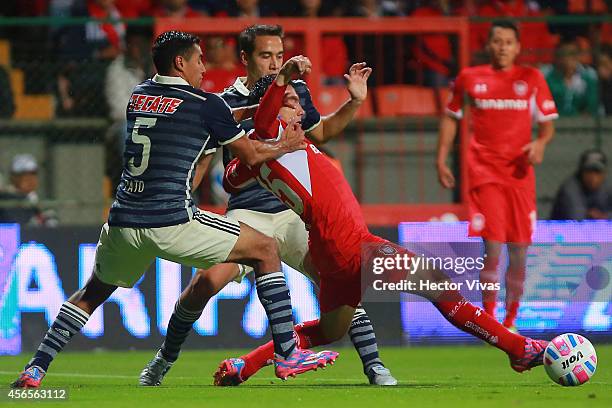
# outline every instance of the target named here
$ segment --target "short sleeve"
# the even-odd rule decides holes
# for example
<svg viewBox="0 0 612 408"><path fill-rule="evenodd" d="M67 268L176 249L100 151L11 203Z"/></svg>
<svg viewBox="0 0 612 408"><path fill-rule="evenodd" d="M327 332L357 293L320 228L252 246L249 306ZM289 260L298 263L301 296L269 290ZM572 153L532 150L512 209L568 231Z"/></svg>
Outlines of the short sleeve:
<svg viewBox="0 0 612 408"><path fill-rule="evenodd" d="M451 116L457 119L461 119L463 116L463 109L465 86L465 74L461 71L453 83L451 87L451 91L450 95L449 100L446 107L446 113Z"/></svg>
<svg viewBox="0 0 612 408"><path fill-rule="evenodd" d="M535 111L535 117L538 122L544 122L556 119L559 117L555 103L550 90L542 72L535 70Z"/></svg>
<svg viewBox="0 0 612 408"><path fill-rule="evenodd" d="M234 142L245 134L243 128L235 121L230 108L222 98L214 94L208 94L208 99L203 105L203 118L205 125L208 129L213 140L213 145L225 145Z"/></svg>
<svg viewBox="0 0 612 408"><path fill-rule="evenodd" d="M305 116L302 120L302 127L306 133L311 131L319 125L321 121L321 116L320 114L314 105L312 99L310 92L305 82L301 80L296 80L291 82L291 84L295 90L300 100L300 104L305 112Z"/></svg>

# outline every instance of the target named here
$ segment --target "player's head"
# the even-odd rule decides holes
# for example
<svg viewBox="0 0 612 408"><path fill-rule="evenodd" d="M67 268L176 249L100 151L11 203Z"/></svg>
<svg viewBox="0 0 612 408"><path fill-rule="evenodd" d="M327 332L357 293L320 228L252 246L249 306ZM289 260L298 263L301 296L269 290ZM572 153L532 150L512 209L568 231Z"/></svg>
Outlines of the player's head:
<svg viewBox="0 0 612 408"><path fill-rule="evenodd" d="M296 91L292 85L289 85L284 93L282 106L279 111L279 115L282 120L286 122L294 118L297 118L299 122L306 113L300 104L300 100ZM255 84L249 95L249 104L257 104L272 83L273 83L277 75L271 74L272 75L267 75L259 79Z"/></svg>
<svg viewBox="0 0 612 408"><path fill-rule="evenodd" d="M489 33L487 47L491 57L492 63L497 69L505 69L511 67L520 52L520 44L519 31L517 26L512 20L498 20L493 22Z"/></svg>
<svg viewBox="0 0 612 408"><path fill-rule="evenodd" d="M156 39L152 48L152 56L154 64L158 74L168 76L178 76L184 79L193 87L199 88L205 71L204 63L202 59L202 51L199 44L200 40L197 36L188 33L177 31L170 31L160 34Z"/></svg>
<svg viewBox="0 0 612 408"><path fill-rule="evenodd" d="M590 149L582 153L580 158L578 175L583 186L587 191L598 191L604 183L606 178L607 162L607 158L603 152L597 149Z"/></svg>
<svg viewBox="0 0 612 408"><path fill-rule="evenodd" d="M266 25L258 24L247 27L239 34L240 59L247 69L248 80L252 83L258 80L263 76L271 74L277 74L283 63L283 54L284 50L282 41L283 35L283 28L279 25Z"/></svg>

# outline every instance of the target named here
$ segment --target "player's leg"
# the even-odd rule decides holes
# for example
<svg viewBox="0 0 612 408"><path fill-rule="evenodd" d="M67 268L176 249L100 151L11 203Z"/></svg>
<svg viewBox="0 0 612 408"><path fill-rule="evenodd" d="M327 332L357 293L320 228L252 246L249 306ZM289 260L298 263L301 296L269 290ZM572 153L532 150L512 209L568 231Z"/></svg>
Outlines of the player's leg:
<svg viewBox="0 0 612 408"><path fill-rule="evenodd" d="M508 244L509 262L505 280L506 286L506 314L503 325L516 331L515 322L523 292L526 270L527 252L536 224L535 190L531 189L510 188L506 190L508 206L508 213L507 217L510 221L507 226L508 240L512 244Z"/></svg>
<svg viewBox="0 0 612 408"><path fill-rule="evenodd" d="M134 237L134 230L126 228L110 228L104 224L96 251L94 272L84 287L75 292L61 307L56 318L45 335L34 356L28 363L20 376L11 386L16 387L38 387L53 360L85 325L93 312L106 301L119 285L132 288L155 257L139 250Z"/></svg>
<svg viewBox="0 0 612 408"><path fill-rule="evenodd" d="M506 240L507 225L510 221L507 216L509 203L506 194L505 187L493 183L489 183L472 188L469 193L469 205L470 219L469 236L482 236L485 246L485 255L484 266L480 272L480 283L499 283L498 268L502 247ZM488 314L494 317L497 300L497 290L482 290L482 297L483 308Z"/></svg>
<svg viewBox="0 0 612 408"><path fill-rule="evenodd" d="M297 349L294 337L293 318L289 292L281 267L275 240L260 233L248 226L226 217L202 211L195 214L191 222L178 226L179 230L171 232L171 245L160 236L158 240L160 249L167 259L199 268L207 268L217 263L238 263L252 266L255 270L258 295L267 315L275 347L275 364L276 372L279 377L285 378L289 375L295 375L316 368L316 364L306 360L314 353Z"/></svg>
<svg viewBox="0 0 612 408"><path fill-rule="evenodd" d="M511 332L491 316L471 303L455 290L444 290L444 282L450 282L449 278L441 271L434 269L419 268L413 273L402 273L401 278L414 282L415 289L412 293L423 297L429 300L449 322L459 329L485 341L493 346L506 352L510 359L513 370L521 372L542 364L542 356L547 342L528 338ZM387 241L386 245L393 246L398 254L406 253L410 256L414 255L402 247ZM419 283L423 281L437 283L436 290L427 289L431 286L421 288ZM392 280L394 281L401 274L396 274Z"/></svg>
<svg viewBox="0 0 612 408"><path fill-rule="evenodd" d="M274 235L277 241L282 261L311 279L318 290L319 282L319 276L308 254L308 233L302 220L291 210L274 215ZM360 304L355 312L348 330L349 337L362 363L363 371L370 383L377 385L394 385L398 382L385 367L380 357L375 332L370 319L365 309Z"/></svg>
<svg viewBox="0 0 612 408"><path fill-rule="evenodd" d="M485 256L484 265L480 273L480 282L484 284L492 283L494 284L499 282L498 269L503 243L490 240L484 240ZM482 301L485 312L495 318L495 312L497 300L497 290L482 289Z"/></svg>
<svg viewBox="0 0 612 408"><path fill-rule="evenodd" d="M321 319L302 323L295 326L295 331L300 347L309 348L328 344L341 339L347 332L355 312L355 307L344 305L330 311L321 313ZM267 342L243 356L222 361L215 375L215 385L222 386L234 386L246 381L263 367L267 366L274 357L274 346L272 342ZM336 356L331 356L329 363L333 364Z"/></svg>
<svg viewBox="0 0 612 408"><path fill-rule="evenodd" d="M505 277L506 293L506 315L504 319L503 325L512 330L516 331L515 322L521 298L523 294L526 268L527 252L528 246L524 244L508 244L509 262Z"/></svg>

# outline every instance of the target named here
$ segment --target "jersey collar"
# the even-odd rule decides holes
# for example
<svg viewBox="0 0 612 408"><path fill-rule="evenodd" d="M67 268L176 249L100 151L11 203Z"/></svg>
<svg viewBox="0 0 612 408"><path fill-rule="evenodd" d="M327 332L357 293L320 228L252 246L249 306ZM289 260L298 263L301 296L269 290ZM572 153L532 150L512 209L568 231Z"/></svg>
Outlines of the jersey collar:
<svg viewBox="0 0 612 408"><path fill-rule="evenodd" d="M182 78L174 76L165 76L157 74L152 78L154 82L165 85L185 85L190 86L190 84Z"/></svg>
<svg viewBox="0 0 612 408"><path fill-rule="evenodd" d="M243 81L246 81L246 77L237 77L236 80L233 85L236 90L242 95L244 96L248 96L250 95L250 91L248 89L245 85Z"/></svg>

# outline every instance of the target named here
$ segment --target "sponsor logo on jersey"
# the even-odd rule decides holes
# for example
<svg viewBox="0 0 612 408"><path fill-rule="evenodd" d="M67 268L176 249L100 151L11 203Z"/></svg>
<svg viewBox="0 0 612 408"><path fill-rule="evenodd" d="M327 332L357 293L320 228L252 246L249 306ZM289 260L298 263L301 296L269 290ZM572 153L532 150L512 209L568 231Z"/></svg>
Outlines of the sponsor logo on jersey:
<svg viewBox="0 0 612 408"><path fill-rule="evenodd" d="M528 101L524 99L483 99L475 98L475 104L479 109L488 110L528 110Z"/></svg>
<svg viewBox="0 0 612 408"><path fill-rule="evenodd" d="M543 101L542 106L543 109L548 111L550 110L554 110L555 108L555 102L552 100L548 99Z"/></svg>
<svg viewBox="0 0 612 408"><path fill-rule="evenodd" d="M528 90L528 86L526 82L521 80L520 80L513 82L513 89L517 96L524 96L526 95Z"/></svg>
<svg viewBox="0 0 612 408"><path fill-rule="evenodd" d="M182 99L168 97L137 94L132 94L128 107L129 111L149 113L159 113L174 114L179 106L183 101Z"/></svg>
<svg viewBox="0 0 612 408"><path fill-rule="evenodd" d="M485 83L476 83L474 87L474 93L486 93L488 89L487 84Z"/></svg>

